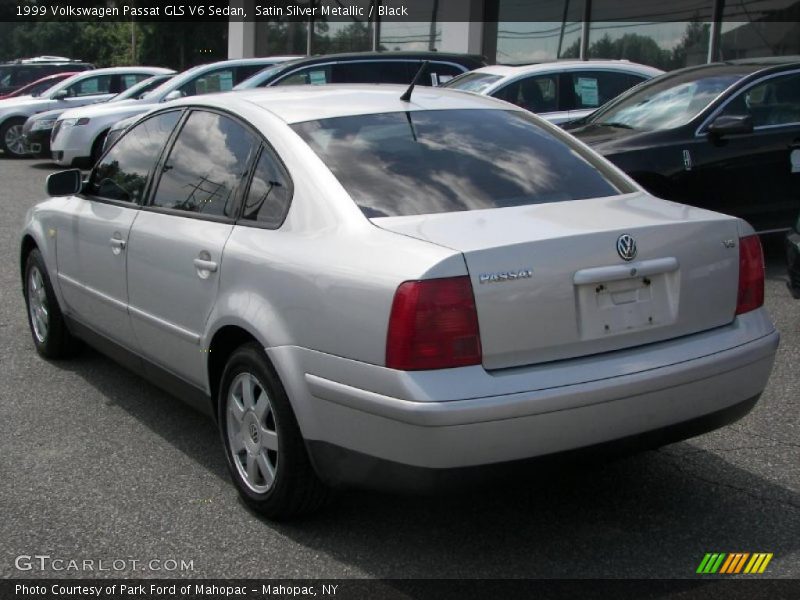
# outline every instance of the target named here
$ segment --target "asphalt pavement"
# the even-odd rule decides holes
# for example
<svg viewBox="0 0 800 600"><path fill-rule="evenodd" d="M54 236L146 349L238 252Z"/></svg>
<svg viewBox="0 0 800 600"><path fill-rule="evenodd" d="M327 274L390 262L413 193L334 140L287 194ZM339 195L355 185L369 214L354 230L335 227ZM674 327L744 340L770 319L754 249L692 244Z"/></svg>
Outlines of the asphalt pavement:
<svg viewBox="0 0 800 600"><path fill-rule="evenodd" d="M55 167L40 161L0 159L0 256L0 361L0 577L85 576L275 577L466 578L577 577L691 577L706 552L773 552L768 576L800 578L800 305L788 293L780 238L768 240L767 306L783 337L770 385L752 414L730 427L681 443L595 467L573 467L545 475L533 473L512 485L434 497L398 496L352 491L341 493L333 504L309 519L276 525L245 509L229 480L215 424L98 353L88 350L72 361L49 363L35 353L26 322L19 275L18 234L26 209L44 197L44 179ZM52 559L104 561L107 571L53 571ZM36 564L17 557L47 555L45 572Z"/></svg>

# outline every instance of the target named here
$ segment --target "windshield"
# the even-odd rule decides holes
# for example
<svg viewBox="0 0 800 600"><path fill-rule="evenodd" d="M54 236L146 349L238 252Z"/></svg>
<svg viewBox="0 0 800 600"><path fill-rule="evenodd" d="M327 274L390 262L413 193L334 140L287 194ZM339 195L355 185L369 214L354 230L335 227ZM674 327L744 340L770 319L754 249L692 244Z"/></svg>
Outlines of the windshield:
<svg viewBox="0 0 800 600"><path fill-rule="evenodd" d="M537 123L532 116L520 111L472 109L400 112L332 118L295 124L293 128L328 166L368 218L402 216L528 205L616 195L627 186L596 156L582 148L568 136L555 135Z"/></svg>
<svg viewBox="0 0 800 600"><path fill-rule="evenodd" d="M165 75L155 76L140 82L113 97L109 102L116 102L129 99L140 99L147 93L174 77L174 75Z"/></svg>
<svg viewBox="0 0 800 600"><path fill-rule="evenodd" d="M259 87L265 82L271 80L273 76L281 72L299 61L296 60L292 61L285 61L271 67L262 70L243 81L234 87L233 90L251 89Z"/></svg>
<svg viewBox="0 0 800 600"><path fill-rule="evenodd" d="M672 76L661 77L640 86L611 104L608 108L602 109L587 121L592 124L614 126L646 131L671 129L685 125L706 108L719 94L745 76L747 72L716 73L703 77L701 73L693 71Z"/></svg>
<svg viewBox="0 0 800 600"><path fill-rule="evenodd" d="M481 93L487 89L493 84L501 79L501 76L487 73L469 72L457 77L443 84L442 87L478 93Z"/></svg>

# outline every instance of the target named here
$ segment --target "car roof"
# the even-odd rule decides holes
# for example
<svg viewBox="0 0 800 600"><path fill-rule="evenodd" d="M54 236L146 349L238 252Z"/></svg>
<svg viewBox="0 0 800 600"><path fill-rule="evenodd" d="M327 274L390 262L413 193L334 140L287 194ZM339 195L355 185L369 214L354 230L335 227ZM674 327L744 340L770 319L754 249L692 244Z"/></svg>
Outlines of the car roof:
<svg viewBox="0 0 800 600"><path fill-rule="evenodd" d="M455 62L459 64L468 64L478 66L485 64L485 60L482 56L469 54L440 52L436 51L367 51L363 52L340 53L309 56L302 57L277 65L288 69L302 66L334 62L352 62L368 60L426 60L444 62Z"/></svg>
<svg viewBox="0 0 800 600"><path fill-rule="evenodd" d="M369 114L428 110L481 109L499 109L525 112L521 108L490 98L442 88L419 86L414 89L410 103L400 99L409 86L388 84L331 84L323 86L294 86L259 88L187 98L172 102L171 105L204 105L236 112L237 105L248 112L255 108L267 111L289 124L313 120Z"/></svg>
<svg viewBox="0 0 800 600"><path fill-rule="evenodd" d="M601 70L611 69L637 73L654 75L662 73L660 69L624 60L592 60L588 61L574 60L559 60L549 62L520 65L494 65L476 69L473 73L484 73L507 77L514 77L526 74L551 72L555 71L586 70L596 69Z"/></svg>

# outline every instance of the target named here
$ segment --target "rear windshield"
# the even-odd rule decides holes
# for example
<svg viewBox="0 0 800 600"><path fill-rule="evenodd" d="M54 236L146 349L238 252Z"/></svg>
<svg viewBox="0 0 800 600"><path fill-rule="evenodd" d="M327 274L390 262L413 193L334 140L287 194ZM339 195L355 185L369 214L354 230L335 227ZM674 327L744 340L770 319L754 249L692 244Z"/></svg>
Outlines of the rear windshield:
<svg viewBox="0 0 800 600"><path fill-rule="evenodd" d="M403 216L529 205L615 195L633 190L598 158L582 149L566 135L557 137L520 110L462 110L416 111L342 117L294 124L293 128L324 161L367 217Z"/></svg>

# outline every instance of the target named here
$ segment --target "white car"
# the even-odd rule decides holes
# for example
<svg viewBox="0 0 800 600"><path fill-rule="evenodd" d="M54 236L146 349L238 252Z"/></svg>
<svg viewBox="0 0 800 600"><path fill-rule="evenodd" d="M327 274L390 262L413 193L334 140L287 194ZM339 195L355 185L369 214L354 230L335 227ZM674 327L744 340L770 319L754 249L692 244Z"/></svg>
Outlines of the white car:
<svg viewBox="0 0 800 600"><path fill-rule="evenodd" d="M94 106L66 112L57 121L52 133L51 144L52 159L59 165L68 166L78 165L89 166L96 161L103 148L106 134L117 121L144 113L162 103L181 98L209 93L229 91L235 86L260 71L277 63L298 58L291 56L228 60L198 66L185 71L147 94L143 98L114 103L113 105Z"/></svg>
<svg viewBox="0 0 800 600"><path fill-rule="evenodd" d="M29 96L0 100L0 148L6 156L21 157L26 155L23 139L23 124L32 115L49 110L74 108L106 100L123 91L135 84L154 75L173 72L168 69L154 67L120 67L92 70L74 75L36 97Z"/></svg>
<svg viewBox="0 0 800 600"><path fill-rule="evenodd" d="M605 60L601 61L561 61L521 66L498 65L481 68L464 74L444 84L443 87L491 96L507 101L538 114L553 123L560 124L585 116L626 90L664 72L659 69L623 60Z"/></svg>
<svg viewBox="0 0 800 600"><path fill-rule="evenodd" d="M77 336L216 417L232 478L245 501L271 518L284 518L318 507L330 485L420 486L497 468L503 463L617 442L647 447L697 435L741 418L755 405L770 376L779 337L764 307L764 270L759 239L742 219L654 198L609 162L564 131L529 112L494 99L442 89L386 85L278 87L188 98L161 106L132 125L101 158L85 182L78 169L50 175L49 198L28 211L18 257L35 349L49 359L69 356Z"/></svg>

